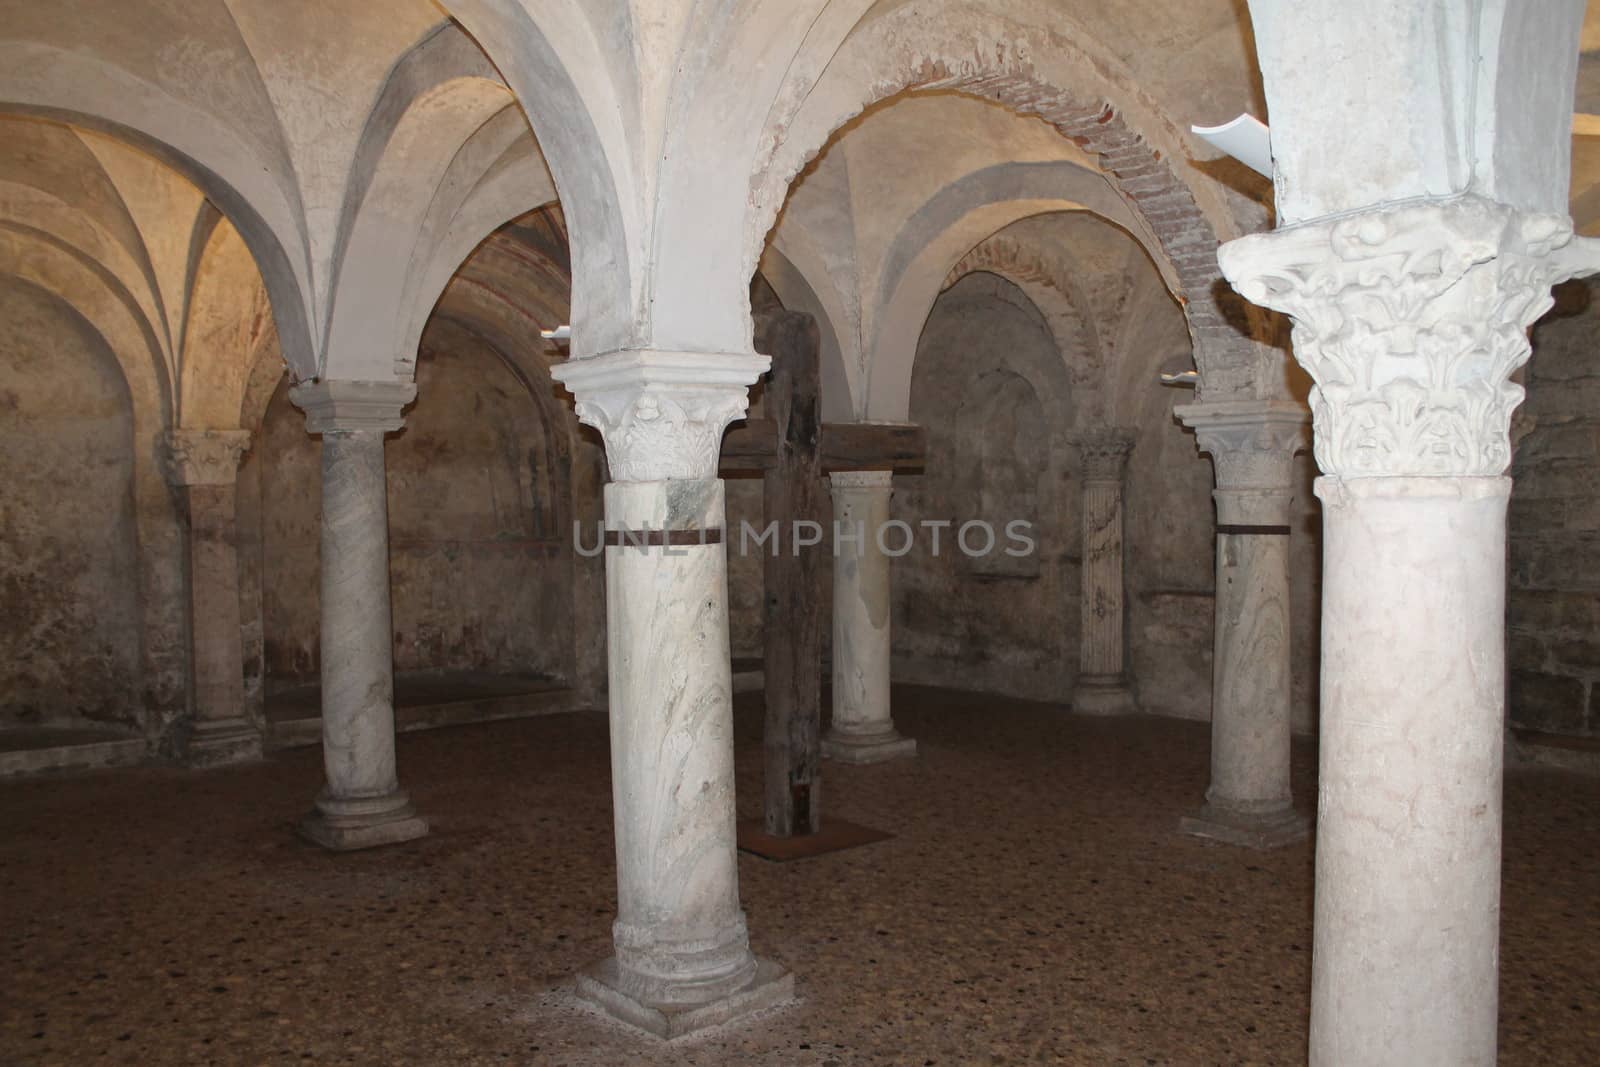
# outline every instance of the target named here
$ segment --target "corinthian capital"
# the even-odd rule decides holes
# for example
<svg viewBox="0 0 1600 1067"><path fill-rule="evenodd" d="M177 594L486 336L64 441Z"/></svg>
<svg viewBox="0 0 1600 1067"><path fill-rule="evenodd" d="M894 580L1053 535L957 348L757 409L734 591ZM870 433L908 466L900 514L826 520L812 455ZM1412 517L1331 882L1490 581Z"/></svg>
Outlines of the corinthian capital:
<svg viewBox="0 0 1600 1067"><path fill-rule="evenodd" d="M1559 281L1600 270L1600 242L1575 237L1569 220L1561 216L1527 214L1477 196L1409 202L1294 226L1229 242L1218 253L1222 270L1241 296L1294 317L1294 355L1317 382L1310 399L1316 428L1315 457L1324 473L1343 477L1500 475L1510 463L1509 421L1524 392L1508 378L1531 352L1526 330L1551 304L1550 287Z"/></svg>
<svg viewBox="0 0 1600 1067"><path fill-rule="evenodd" d="M748 406L748 389L770 365L770 357L760 355L630 350L567 361L552 370L553 377L574 393L579 420L601 431L613 480L628 482L706 479L716 478L723 432L730 423L745 416Z"/></svg>
<svg viewBox="0 0 1600 1067"><path fill-rule="evenodd" d="M236 481L240 459L249 446L251 433L243 430L174 430L167 433L165 458L168 480L173 486L233 485Z"/></svg>
<svg viewBox="0 0 1600 1067"><path fill-rule="evenodd" d="M1079 452L1085 481L1120 482L1128 458L1137 440L1132 430L1112 427L1090 427L1072 435L1070 440Z"/></svg>

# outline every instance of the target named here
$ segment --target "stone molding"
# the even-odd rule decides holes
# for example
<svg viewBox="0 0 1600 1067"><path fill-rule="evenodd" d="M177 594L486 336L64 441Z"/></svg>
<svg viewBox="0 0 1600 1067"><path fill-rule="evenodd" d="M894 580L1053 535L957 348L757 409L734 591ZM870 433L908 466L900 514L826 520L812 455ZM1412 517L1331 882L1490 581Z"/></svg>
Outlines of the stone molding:
<svg viewBox="0 0 1600 1067"><path fill-rule="evenodd" d="M1253 490L1290 491L1293 483L1293 456L1309 448L1311 417L1309 409L1292 401L1242 401L1175 406L1174 413L1186 426L1195 430L1199 449L1212 456L1218 491Z"/></svg>
<svg viewBox="0 0 1600 1067"><path fill-rule="evenodd" d="M882 470L868 470L864 471L837 471L829 474L832 489L836 491L852 491L885 490L892 488L893 472Z"/></svg>
<svg viewBox="0 0 1600 1067"><path fill-rule="evenodd" d="M1600 242L1575 237L1566 217L1518 212L1505 204L1469 195L1443 200L1405 202L1233 240L1218 252L1223 272L1245 298L1294 318L1294 355L1317 382L1310 398L1315 425L1315 457L1323 473L1346 478L1397 476L1497 476L1510 464L1509 422L1524 390L1508 378L1531 354L1527 328L1551 306L1550 286L1600 269Z"/></svg>
<svg viewBox="0 0 1600 1067"><path fill-rule="evenodd" d="M1092 428L1072 435L1069 440L1079 451L1084 481L1121 483L1127 460L1136 442L1136 435L1132 430L1120 428Z"/></svg>
<svg viewBox="0 0 1600 1067"><path fill-rule="evenodd" d="M400 412L417 397L416 383L396 380L377 381L325 380L294 386L289 393L290 401L306 414L307 432L314 434L370 432L385 433L401 430L405 424Z"/></svg>
<svg viewBox="0 0 1600 1067"><path fill-rule="evenodd" d="M626 350L599 356L570 360L553 368L552 376L575 395L577 418L601 431L613 480L623 482L716 479L723 433L730 423L746 416L749 388L770 366L770 356L747 353L715 353Z"/></svg>
<svg viewBox="0 0 1600 1067"><path fill-rule="evenodd" d="M178 487L232 485L236 483L240 458L249 449L251 434L244 430L172 430L166 434L164 455L167 478L171 484Z"/></svg>

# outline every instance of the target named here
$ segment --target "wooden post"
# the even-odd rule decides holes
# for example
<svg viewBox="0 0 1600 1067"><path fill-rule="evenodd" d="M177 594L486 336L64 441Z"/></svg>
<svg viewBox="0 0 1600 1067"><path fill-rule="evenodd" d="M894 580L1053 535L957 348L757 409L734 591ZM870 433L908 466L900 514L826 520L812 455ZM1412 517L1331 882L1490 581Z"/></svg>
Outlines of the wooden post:
<svg viewBox="0 0 1600 1067"><path fill-rule="evenodd" d="M793 859L885 839L889 835L834 818L823 835L820 767L822 606L826 594L820 583L820 553L832 549L832 530L824 526L825 473L836 470L921 470L926 451L926 433L919 427L901 424L821 423L819 334L810 315L779 310L756 315L755 348L774 360L766 391L767 418L747 420L726 433L720 459L721 472L762 472L766 521L778 526L776 554L764 557L764 652L765 664L764 815L760 825L740 823L740 845L770 859ZM818 543L796 546L795 524L807 521L817 524Z"/></svg>
<svg viewBox="0 0 1600 1067"><path fill-rule="evenodd" d="M774 425L776 451L773 464L764 471L765 520L779 529L775 553L764 557L765 755L765 831L779 838L818 833L821 828L820 753L822 619L819 555L830 534L821 527L824 513L821 444L819 336L814 319L803 313L773 312L757 318L755 348L772 357L772 372L766 391L766 408ZM795 535L800 522L814 523L818 544L800 545Z"/></svg>

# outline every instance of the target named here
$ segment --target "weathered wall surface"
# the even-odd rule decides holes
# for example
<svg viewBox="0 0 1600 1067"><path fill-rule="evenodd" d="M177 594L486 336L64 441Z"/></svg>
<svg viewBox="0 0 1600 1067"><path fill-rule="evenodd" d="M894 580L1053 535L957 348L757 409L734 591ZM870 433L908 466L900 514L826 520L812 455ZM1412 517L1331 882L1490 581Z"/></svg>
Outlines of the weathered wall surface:
<svg viewBox="0 0 1600 1067"><path fill-rule="evenodd" d="M6 278L0 281L0 461L0 690L0 725L110 723L135 728L142 724L140 661L139 561L135 523L133 411L119 365L98 334L55 298Z"/></svg>
<svg viewBox="0 0 1600 1067"><path fill-rule="evenodd" d="M1079 485L1067 436L1075 418L1064 366L1040 314L1018 289L990 273L973 273L940 296L921 336L912 384L911 417L928 431L928 463L924 475L898 477L890 514L919 530L912 552L893 562L895 679L1041 699L1064 700L1076 675L1081 551ZM956 526L975 519L991 523L1003 540L993 554L973 559L955 545ZM1032 523L1037 554L1017 561L1002 555L1005 525L1016 518ZM955 523L942 531L937 555L923 521Z"/></svg>
<svg viewBox="0 0 1600 1067"><path fill-rule="evenodd" d="M407 428L387 443L392 598L396 671L467 670L528 673L567 679L573 661L571 521L565 498L571 474L558 456L530 391L485 345L453 330L443 338L427 338L418 367L419 401L407 412ZM265 656L269 685L313 680L318 666L319 453L317 440L304 433L304 419L280 391L270 405L258 452L262 463Z"/></svg>
<svg viewBox="0 0 1600 1067"><path fill-rule="evenodd" d="M1510 505L1510 559L1508 602L1508 713L1512 726L1582 736L1600 736L1600 589L1600 364L1594 341L1600 318L1600 284L1592 280L1567 283L1556 290L1557 304L1534 329L1534 354L1524 373L1528 396L1517 420L1522 436L1513 461L1514 488Z"/></svg>

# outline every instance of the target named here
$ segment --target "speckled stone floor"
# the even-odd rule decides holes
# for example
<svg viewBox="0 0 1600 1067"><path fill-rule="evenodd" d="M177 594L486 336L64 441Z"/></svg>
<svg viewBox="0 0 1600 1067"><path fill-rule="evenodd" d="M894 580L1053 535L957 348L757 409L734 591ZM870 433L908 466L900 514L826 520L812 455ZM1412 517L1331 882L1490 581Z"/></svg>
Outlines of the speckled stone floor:
<svg viewBox="0 0 1600 1067"><path fill-rule="evenodd" d="M320 784L318 751L287 751L258 766L203 772L134 770L0 784L0 1063L9 1064L902 1064L1303 1064L1310 954L1310 845L1262 856L1175 835L1177 815L1198 800L1206 780L1207 728L1163 719L1085 720L1046 706L915 689L897 690L897 722L921 744L914 763L826 770L829 810L899 834L886 843L786 865L741 858L742 891L756 948L797 972L799 1001L744 1025L664 1047L600 1019L572 1001L569 975L607 952L615 895L604 718L566 715L407 735L400 740L401 774L436 833L413 845L337 857L298 843L287 831ZM1600 1038L1600 783L1558 772L1520 770L1508 778L1501 1032L1502 1065L1594 1064ZM739 710L741 814L755 815L759 768L759 697ZM1309 803L1311 751L1299 750L1296 772Z"/></svg>

